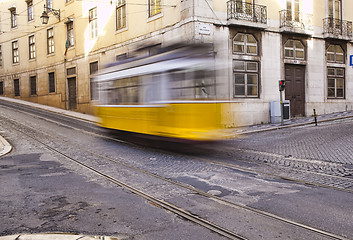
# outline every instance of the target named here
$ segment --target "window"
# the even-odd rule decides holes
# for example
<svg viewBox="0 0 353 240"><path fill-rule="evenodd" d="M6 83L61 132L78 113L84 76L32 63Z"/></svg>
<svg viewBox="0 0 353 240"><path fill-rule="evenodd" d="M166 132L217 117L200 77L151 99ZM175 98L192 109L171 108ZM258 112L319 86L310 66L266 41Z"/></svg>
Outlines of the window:
<svg viewBox="0 0 353 240"><path fill-rule="evenodd" d="M98 32L97 17L97 8L92 8L94 9L89 10L89 22L90 34L90 38L93 39L97 37L98 36Z"/></svg>
<svg viewBox="0 0 353 240"><path fill-rule="evenodd" d="M17 19L16 8L12 8L10 9L11 19L11 28L13 28L17 27Z"/></svg>
<svg viewBox="0 0 353 240"><path fill-rule="evenodd" d="M328 68L328 98L344 98L344 94L345 76L345 69L343 68Z"/></svg>
<svg viewBox="0 0 353 240"><path fill-rule="evenodd" d="M73 21L70 21L66 23L67 31L67 44L69 44L65 47L70 47L74 46L74 36L73 25Z"/></svg>
<svg viewBox="0 0 353 240"><path fill-rule="evenodd" d="M300 1L298 0L287 0L286 8L287 10L287 19L288 21L292 21L299 22L300 20Z"/></svg>
<svg viewBox="0 0 353 240"><path fill-rule="evenodd" d="M330 44L328 48L327 49L327 53L326 51L327 56L327 60L328 62L339 63L344 63L344 52L341 46L340 45L336 45Z"/></svg>
<svg viewBox="0 0 353 240"><path fill-rule="evenodd" d="M47 53L50 54L54 53L54 33L53 28L51 28L47 30Z"/></svg>
<svg viewBox="0 0 353 240"><path fill-rule="evenodd" d="M126 27L126 1L124 0L117 0L116 18L116 28L117 30L122 29Z"/></svg>
<svg viewBox="0 0 353 240"><path fill-rule="evenodd" d="M12 41L12 55L13 63L19 63L19 52L18 45L18 41L14 41L13 43Z"/></svg>
<svg viewBox="0 0 353 240"><path fill-rule="evenodd" d="M49 93L51 93L55 92L55 79L54 72L50 72L49 74L48 72L49 86Z"/></svg>
<svg viewBox="0 0 353 240"><path fill-rule="evenodd" d="M236 3L236 12L239 13L244 13L242 14L247 15L252 16L253 10L253 0L237 0Z"/></svg>
<svg viewBox="0 0 353 240"><path fill-rule="evenodd" d="M253 35L252 34L248 34L238 33L233 39L233 53L238 54L242 54L257 55L257 41Z"/></svg>
<svg viewBox="0 0 353 240"><path fill-rule="evenodd" d="M116 55L115 59L117 59L115 60L119 62L120 61L126 60L128 58L128 54L127 53L123 53L125 54Z"/></svg>
<svg viewBox="0 0 353 240"><path fill-rule="evenodd" d="M32 21L34 19L33 10L33 1L31 0L27 0L27 9L28 21Z"/></svg>
<svg viewBox="0 0 353 240"><path fill-rule="evenodd" d="M91 100L95 100L98 99L97 83L96 83L92 77L90 77L90 86ZM92 75L98 72L98 61L90 63L90 75Z"/></svg>
<svg viewBox="0 0 353 240"><path fill-rule="evenodd" d="M68 68L67 71L67 76L74 75L76 74L76 67L70 67L72 68Z"/></svg>
<svg viewBox="0 0 353 240"><path fill-rule="evenodd" d="M0 95L3 95L4 93L4 83L2 82L0 82Z"/></svg>
<svg viewBox="0 0 353 240"><path fill-rule="evenodd" d="M172 100L200 99L211 99L215 97L215 90L214 73L212 69L206 69L204 68L200 69L197 68L193 69L181 69L175 70L170 72L168 78L172 80L170 83L170 96ZM161 76L159 75L154 75L153 78L155 82L150 86L156 89L156 85L160 82ZM151 96L148 98L152 99L157 96ZM154 94L152 90L150 95Z"/></svg>
<svg viewBox="0 0 353 240"><path fill-rule="evenodd" d="M53 8L53 1L51 0L45 0L47 8L48 7L49 8Z"/></svg>
<svg viewBox="0 0 353 240"><path fill-rule="evenodd" d="M29 59L35 59L36 55L35 43L35 39L34 35L30 36L29 37Z"/></svg>
<svg viewBox="0 0 353 240"><path fill-rule="evenodd" d="M258 77L259 75L258 62L242 61L234 61L234 97L258 97L259 93L258 89L259 83Z"/></svg>
<svg viewBox="0 0 353 240"><path fill-rule="evenodd" d="M334 19L338 19L341 20L342 18L342 4L341 0L328 0L329 17Z"/></svg>
<svg viewBox="0 0 353 240"><path fill-rule="evenodd" d="M2 47L0 44L0 66L1 68L3 64L2 59Z"/></svg>
<svg viewBox="0 0 353 240"><path fill-rule="evenodd" d="M20 88L19 79L14 79L14 95L16 96L20 96Z"/></svg>
<svg viewBox="0 0 353 240"><path fill-rule="evenodd" d="M37 87L36 76L31 76L30 79L30 91L31 95L36 95L37 93Z"/></svg>
<svg viewBox="0 0 353 240"><path fill-rule="evenodd" d="M284 57L286 58L295 59L304 60L305 56L304 51L304 45L298 40L290 40L292 39L288 40L287 41L284 46Z"/></svg>
<svg viewBox="0 0 353 240"><path fill-rule="evenodd" d="M160 13L161 13L161 0L149 0L149 17L156 15Z"/></svg>

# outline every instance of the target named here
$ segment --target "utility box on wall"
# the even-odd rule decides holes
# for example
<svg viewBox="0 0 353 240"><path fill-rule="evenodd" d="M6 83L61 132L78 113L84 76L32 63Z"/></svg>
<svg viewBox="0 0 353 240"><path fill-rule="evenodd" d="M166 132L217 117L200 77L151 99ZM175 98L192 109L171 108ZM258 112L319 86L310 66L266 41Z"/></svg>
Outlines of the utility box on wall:
<svg viewBox="0 0 353 240"><path fill-rule="evenodd" d="M272 112L270 113L271 119L271 123L277 123L281 122L281 106L280 101L271 101L270 111ZM289 120L290 118L290 101L288 100L284 100L282 106L283 104L283 119L285 120Z"/></svg>

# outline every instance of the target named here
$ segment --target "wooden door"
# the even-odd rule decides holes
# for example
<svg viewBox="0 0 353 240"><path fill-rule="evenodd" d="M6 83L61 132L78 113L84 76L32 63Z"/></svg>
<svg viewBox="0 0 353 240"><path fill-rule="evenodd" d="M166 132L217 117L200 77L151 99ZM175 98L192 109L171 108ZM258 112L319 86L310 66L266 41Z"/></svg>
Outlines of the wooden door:
<svg viewBox="0 0 353 240"><path fill-rule="evenodd" d="M77 100L76 87L76 77L71 77L73 78L68 78L68 88L69 98L68 96L69 104L69 110L73 110L77 108Z"/></svg>
<svg viewBox="0 0 353 240"><path fill-rule="evenodd" d="M285 79L286 83L285 90L285 99L290 101L290 109L291 117L296 117L305 116L305 66L299 65L285 65Z"/></svg>

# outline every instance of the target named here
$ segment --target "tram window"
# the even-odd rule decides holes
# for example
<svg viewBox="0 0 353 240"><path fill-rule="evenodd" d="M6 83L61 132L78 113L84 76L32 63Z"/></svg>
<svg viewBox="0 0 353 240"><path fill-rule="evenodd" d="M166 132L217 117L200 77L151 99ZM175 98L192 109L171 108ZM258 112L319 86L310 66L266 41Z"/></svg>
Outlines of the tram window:
<svg viewBox="0 0 353 240"><path fill-rule="evenodd" d="M137 104L139 103L139 87L140 89L139 77L129 77L131 78L119 79L113 80L106 84L106 86L102 90L102 94L106 96L107 97L102 99L105 104L112 105Z"/></svg>
<svg viewBox="0 0 353 240"><path fill-rule="evenodd" d="M185 86L181 85L184 83L185 84L186 75L186 71L182 70L178 70L170 73L170 84L171 98L174 99L181 99L186 95L185 90Z"/></svg>
<svg viewBox="0 0 353 240"><path fill-rule="evenodd" d="M170 84L171 98L175 100L188 99L206 99L214 97L215 93L215 88L213 76L213 72L205 70L177 70L179 71L174 71L170 73L171 79Z"/></svg>
<svg viewBox="0 0 353 240"><path fill-rule="evenodd" d="M162 80L162 76L159 72L158 74L153 74L145 75L142 77L144 86L143 89L143 95L141 99L144 99L144 103L153 103L159 101L165 100L163 94L165 94L162 89L163 87Z"/></svg>
<svg viewBox="0 0 353 240"><path fill-rule="evenodd" d="M213 76L214 78L213 72L211 71L207 71L197 70L199 71L195 71L195 98L203 99L208 98L214 97L215 93L215 86Z"/></svg>

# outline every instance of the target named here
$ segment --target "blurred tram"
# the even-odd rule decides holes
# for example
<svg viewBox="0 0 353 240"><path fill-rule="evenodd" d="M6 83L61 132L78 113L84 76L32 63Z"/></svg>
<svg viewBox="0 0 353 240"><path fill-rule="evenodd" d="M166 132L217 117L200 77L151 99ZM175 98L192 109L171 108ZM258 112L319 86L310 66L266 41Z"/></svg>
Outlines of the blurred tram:
<svg viewBox="0 0 353 240"><path fill-rule="evenodd" d="M101 121L99 126L128 134L134 133L145 137L149 137L176 142L208 142L224 139L221 122L222 118L222 102L216 100L216 88L213 52L209 45L199 45L193 44L175 47L161 48L159 52L151 56L136 58L129 58L110 65L100 71L96 78L96 85L99 91L99 102L96 106L96 112Z"/></svg>

